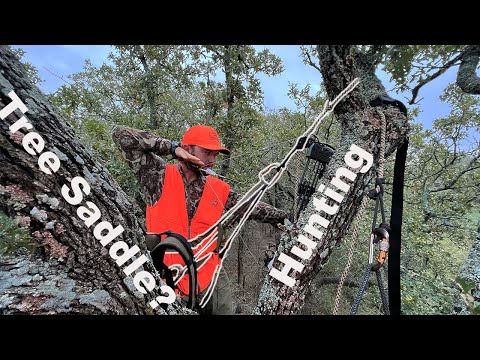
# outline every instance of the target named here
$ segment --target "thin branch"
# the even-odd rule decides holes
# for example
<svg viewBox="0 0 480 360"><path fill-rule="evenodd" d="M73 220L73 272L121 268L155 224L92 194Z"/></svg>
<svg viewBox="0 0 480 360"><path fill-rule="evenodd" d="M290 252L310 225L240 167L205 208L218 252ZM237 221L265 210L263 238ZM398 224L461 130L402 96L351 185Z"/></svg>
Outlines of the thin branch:
<svg viewBox="0 0 480 360"><path fill-rule="evenodd" d="M44 66L43 68L49 72L49 73L65 82L66 83L70 85L73 85L73 83L71 83L66 80L62 77L54 73L46 67Z"/></svg>
<svg viewBox="0 0 480 360"><path fill-rule="evenodd" d="M409 104L411 105L415 104L415 101L419 91L421 87L422 87L431 81L438 77L444 73L460 59L461 59L464 53L462 53L458 55L453 59L445 64L444 67L439 70L421 81L413 88L412 93L412 99L409 100Z"/></svg>
<svg viewBox="0 0 480 360"><path fill-rule="evenodd" d="M469 162L464 170L460 172L446 185L445 186L430 190L431 193L436 192L444 191L445 190L452 189L452 188L463 175L469 172L477 169L480 168L480 164L479 166L472 166L476 160L480 159L480 154L476 156Z"/></svg>
<svg viewBox="0 0 480 360"><path fill-rule="evenodd" d="M313 61L310 54L307 49L302 49L304 53L308 59L308 64L316 69L320 72L321 72L321 70L319 66L313 62Z"/></svg>
<svg viewBox="0 0 480 360"><path fill-rule="evenodd" d="M223 61L224 59L224 54L222 54L217 50L211 46L209 45L205 45L205 47L207 50L212 52L216 54L220 59L221 60Z"/></svg>

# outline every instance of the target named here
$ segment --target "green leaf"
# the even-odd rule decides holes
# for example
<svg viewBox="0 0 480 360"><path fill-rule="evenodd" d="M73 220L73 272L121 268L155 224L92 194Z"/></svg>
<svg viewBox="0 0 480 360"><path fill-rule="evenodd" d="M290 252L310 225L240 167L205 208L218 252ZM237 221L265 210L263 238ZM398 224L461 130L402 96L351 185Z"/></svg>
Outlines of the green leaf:
<svg viewBox="0 0 480 360"><path fill-rule="evenodd" d="M474 288L475 290L475 282L469 279L461 278L462 277L457 277L456 280L456 282L460 285L463 290L463 292L467 294L471 294L471 292Z"/></svg>

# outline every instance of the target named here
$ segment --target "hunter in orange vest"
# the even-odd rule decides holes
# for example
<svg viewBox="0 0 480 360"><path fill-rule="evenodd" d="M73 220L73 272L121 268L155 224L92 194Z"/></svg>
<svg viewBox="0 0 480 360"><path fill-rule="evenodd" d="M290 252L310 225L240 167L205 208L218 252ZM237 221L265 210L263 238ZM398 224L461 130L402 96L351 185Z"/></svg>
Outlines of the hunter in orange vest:
<svg viewBox="0 0 480 360"><path fill-rule="evenodd" d="M152 206L147 205L146 214L147 232L160 233L170 230L175 233L179 233L187 239L191 239L209 229L221 216L230 191L230 186L223 181L209 175L205 179L206 184L204 188L196 211L192 218L188 216L187 205L189 200L185 195L184 183L179 170L176 165L167 165L165 175L162 194L159 200ZM228 149L221 146L217 133L211 127L198 125L191 128L186 132L182 140L182 147L175 147L171 152L178 158L203 167L212 167L219 152L229 153ZM205 252L205 257L201 258L197 264L197 279L200 292L204 291L211 281L216 268L219 263L218 255L212 251L217 247L214 241ZM177 265L185 266L179 254L166 253L164 263L169 267ZM177 286L183 294L188 295L188 279L186 275L179 282ZM202 244L193 248L194 255L203 249ZM189 163L182 163L186 167L190 166Z"/></svg>
<svg viewBox="0 0 480 360"><path fill-rule="evenodd" d="M187 130L183 136L181 144L161 138L147 132L125 127L117 127L112 136L115 143L119 146L128 162L139 178L147 202L146 223L148 232L159 233L169 230L182 235L188 240L202 233L219 220L223 212L233 206L242 197L232 190L228 184L212 175L205 176L199 169L212 169L219 153L230 154L229 150L221 145L218 134L211 126L197 125ZM201 292L209 285L219 261L218 255L213 251L216 247L216 243L211 244L208 249L204 250L201 243L193 247L194 254L201 250L204 254L197 263L197 280ZM231 297L226 274L222 268L215 291L204 313L223 314L232 314ZM274 225L281 223L288 215L285 211L277 209L265 203L260 203L250 217L261 222L268 222ZM175 268L176 264L183 265L181 257L174 253L166 253L164 263L171 268ZM188 296L188 277L184 276L176 285L183 294ZM169 165L157 155L164 156L169 154L181 161L176 165Z"/></svg>

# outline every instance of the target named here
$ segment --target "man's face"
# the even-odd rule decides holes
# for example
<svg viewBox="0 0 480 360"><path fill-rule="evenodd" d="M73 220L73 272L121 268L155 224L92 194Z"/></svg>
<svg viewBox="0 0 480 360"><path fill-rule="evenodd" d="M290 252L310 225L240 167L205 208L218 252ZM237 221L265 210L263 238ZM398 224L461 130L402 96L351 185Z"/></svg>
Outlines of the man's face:
<svg viewBox="0 0 480 360"><path fill-rule="evenodd" d="M188 147L190 147L190 151L189 152L193 155L197 157L205 164L205 168L213 168L216 162L216 159L219 153L219 151L215 151L206 149L202 147L194 145L192 145Z"/></svg>

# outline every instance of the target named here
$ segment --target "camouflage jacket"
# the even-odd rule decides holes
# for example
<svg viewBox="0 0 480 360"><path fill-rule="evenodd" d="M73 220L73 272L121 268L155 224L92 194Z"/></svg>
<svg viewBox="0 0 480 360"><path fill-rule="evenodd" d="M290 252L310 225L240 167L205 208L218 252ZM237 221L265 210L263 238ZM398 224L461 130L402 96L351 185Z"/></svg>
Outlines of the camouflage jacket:
<svg viewBox="0 0 480 360"><path fill-rule="evenodd" d="M167 162L160 157L170 155L171 141L161 138L145 131L134 129L127 127L117 127L113 132L112 137L117 146L118 146L139 180L147 204L151 206L157 202L162 192L164 178ZM181 166L178 166L184 182L185 193L185 197L190 199L188 211L189 219L192 219L198 206L205 184L206 177L200 176L195 180L188 184ZM283 223L283 220L288 217L287 213L268 204L260 202L252 213L249 219L272 224ZM242 196L231 189L224 209L227 210L234 206Z"/></svg>

